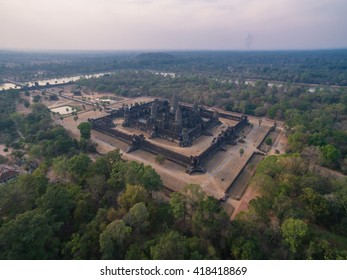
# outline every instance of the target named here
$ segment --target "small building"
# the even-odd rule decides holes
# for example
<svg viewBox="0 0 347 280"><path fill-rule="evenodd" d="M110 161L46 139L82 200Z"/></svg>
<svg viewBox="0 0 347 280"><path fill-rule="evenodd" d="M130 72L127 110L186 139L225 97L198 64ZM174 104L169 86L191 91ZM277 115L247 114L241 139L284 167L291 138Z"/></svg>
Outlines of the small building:
<svg viewBox="0 0 347 280"><path fill-rule="evenodd" d="M16 178L19 174L19 172L13 168L9 166L5 165L0 165L0 184L1 184L5 183L11 180Z"/></svg>

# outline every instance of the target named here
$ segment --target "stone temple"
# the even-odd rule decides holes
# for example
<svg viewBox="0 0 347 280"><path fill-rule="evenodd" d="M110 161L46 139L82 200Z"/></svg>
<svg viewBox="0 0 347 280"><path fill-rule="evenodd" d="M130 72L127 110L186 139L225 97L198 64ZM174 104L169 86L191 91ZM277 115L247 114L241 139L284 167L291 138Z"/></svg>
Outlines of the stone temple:
<svg viewBox="0 0 347 280"><path fill-rule="evenodd" d="M197 172L207 172L202 163L207 159L212 156L219 150L226 151L226 145L236 145L237 134L245 126L249 124L247 116L241 116L225 112L219 112L200 106L196 102L193 104L179 103L177 96L175 94L170 101L163 99L156 99L153 101L141 104L137 103L131 106L125 105L121 108L111 110L108 115L95 119L88 120L92 123L92 129L108 135L128 144L127 153L140 149L156 155L160 155L171 161L186 167L186 172L190 174ZM122 126L144 132L149 135L149 138L163 138L177 143L180 148L189 147L193 145L195 140L202 135L212 136L211 143L208 147L199 154L189 156L177 151L159 145L154 141L150 141L142 134L138 135L118 129L113 121L117 119L123 119ZM211 129L221 123L219 118L232 120L237 123L233 126L229 126L213 137Z"/></svg>
<svg viewBox="0 0 347 280"><path fill-rule="evenodd" d="M200 109L196 101L195 101L193 106L180 104L177 96L174 95L169 103L167 100L157 100L143 104L136 104L133 106L124 108L124 121L122 125L125 127L131 127L145 132L149 134L151 138L162 138L177 142L180 147L187 147L191 146L193 141L202 135L210 135L212 134L208 131L215 126L220 124L218 113Z"/></svg>

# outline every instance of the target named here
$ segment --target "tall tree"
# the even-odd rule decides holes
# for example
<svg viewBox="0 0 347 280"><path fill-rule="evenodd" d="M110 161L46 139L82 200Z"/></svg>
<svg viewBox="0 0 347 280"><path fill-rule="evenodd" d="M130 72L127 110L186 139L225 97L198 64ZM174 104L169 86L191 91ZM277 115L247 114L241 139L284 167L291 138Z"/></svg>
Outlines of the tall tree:
<svg viewBox="0 0 347 280"><path fill-rule="evenodd" d="M127 225L128 225L136 232L142 232L149 228L149 213L146 206L144 202L140 202L131 207L129 211L124 217L123 219Z"/></svg>
<svg viewBox="0 0 347 280"><path fill-rule="evenodd" d="M79 129L81 137L82 138L86 140L89 140L91 136L91 123L89 122L82 122L76 127Z"/></svg>
<svg viewBox="0 0 347 280"><path fill-rule="evenodd" d="M102 255L102 259L123 259L126 248L126 242L128 237L132 230L131 227L126 226L123 220L115 220L107 226L105 230L100 234L100 248Z"/></svg>
<svg viewBox="0 0 347 280"><path fill-rule="evenodd" d="M145 188L139 185L127 185L125 190L118 198L118 203L120 207L127 211L136 204L142 202L147 202L149 198L148 192L147 192Z"/></svg>
<svg viewBox="0 0 347 280"><path fill-rule="evenodd" d="M179 234L178 232L174 231L170 231L166 233L165 233L160 236L158 241L156 245L150 247L150 255L152 259L157 260L175 260L184 259L185 249L185 237Z"/></svg>
<svg viewBox="0 0 347 280"><path fill-rule="evenodd" d="M91 160L86 154L82 153L79 154L74 156L67 161L67 168L70 173L79 176L87 175L86 174L90 166L92 161Z"/></svg>
<svg viewBox="0 0 347 280"><path fill-rule="evenodd" d="M0 228L0 259L18 259L16 260L24 259L45 259L54 258L57 249L57 244L53 240L53 234L60 226L59 224L55 224L52 220L49 212L44 213L37 209L35 210L27 211L19 215L15 218L4 224Z"/></svg>
<svg viewBox="0 0 347 280"><path fill-rule="evenodd" d="M289 218L285 220L281 226L281 230L284 240L289 246L291 252L295 255L302 244L304 240L304 239L308 234L308 226L303 221L298 219Z"/></svg>

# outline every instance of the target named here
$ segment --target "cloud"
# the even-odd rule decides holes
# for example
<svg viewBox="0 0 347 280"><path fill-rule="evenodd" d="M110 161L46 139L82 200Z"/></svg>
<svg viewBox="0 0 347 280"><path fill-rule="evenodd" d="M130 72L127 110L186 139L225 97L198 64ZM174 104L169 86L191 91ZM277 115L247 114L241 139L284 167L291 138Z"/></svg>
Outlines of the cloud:
<svg viewBox="0 0 347 280"><path fill-rule="evenodd" d="M344 0L186 0L52 0L33 0L29 1L15 0L0 0L0 9L2 13L0 20L0 32L5 40L0 41L0 48L18 47L60 49L164 49L246 49L250 46L255 49L347 47L347 6Z"/></svg>

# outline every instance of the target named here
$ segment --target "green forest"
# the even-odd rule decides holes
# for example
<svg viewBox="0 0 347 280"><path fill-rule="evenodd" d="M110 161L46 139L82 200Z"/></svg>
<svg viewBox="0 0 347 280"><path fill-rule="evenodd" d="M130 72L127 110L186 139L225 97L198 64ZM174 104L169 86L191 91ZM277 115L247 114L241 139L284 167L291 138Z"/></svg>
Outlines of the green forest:
<svg viewBox="0 0 347 280"><path fill-rule="evenodd" d="M261 195L250 202L249 211L241 213L231 222L220 201L206 195L199 185L189 184L180 192L167 193L160 177L151 166L124 160L118 149L102 156L96 152L97 146L90 140L90 123L82 123L78 126L81 136L79 140L71 138L61 125L53 122L50 110L39 102L29 104L31 112L25 115L16 112L16 105L24 102L18 90L0 91L0 144L11 150L11 159L28 172L5 184L0 184L0 259L128 259L158 260L163 259L321 259L326 260L347 259L347 176L347 138L347 89L343 87L329 87L327 82L343 85L346 80L346 50L328 52L268 53L218 53L127 54L118 59L95 58L95 70L116 70L114 74L77 82L84 89L118 94L126 97L145 96L159 96L169 98L176 92L182 101L191 102L197 99L202 106L215 106L228 110L284 122L288 139L287 154L267 156L259 165L248 187L258 186ZM65 63L51 64L49 56L41 58L35 69L69 69ZM230 61L234 61L239 82L226 77ZM83 64L80 59L70 58L70 71L72 74L81 62L87 70L91 57ZM264 79L245 85L247 64L253 67L249 77ZM180 73L174 77L162 75L152 71L153 67ZM310 91L311 86L295 84L294 82L323 83L314 92ZM22 66L33 57L19 56L15 62ZM30 78L34 66L27 65L23 75ZM337 173L338 177L322 175L322 168ZM269 86L270 80L284 80L281 86ZM17 66L1 68L4 74L15 70ZM12 54L2 57L2 63L7 64ZM9 159L1 155L0 163L7 163ZM318 56L322 57L319 63L314 59ZM289 75L295 72L299 79Z"/></svg>
<svg viewBox="0 0 347 280"><path fill-rule="evenodd" d="M298 83L347 86L347 52L345 48L338 50L290 51L183 51L140 53L142 52L62 52L52 53L4 51L0 50L0 77L18 78L21 82L45 78L53 78L108 71L129 70L144 70L167 71L179 74L188 74L195 73L199 75L206 75L214 77L246 79L255 79Z"/></svg>

